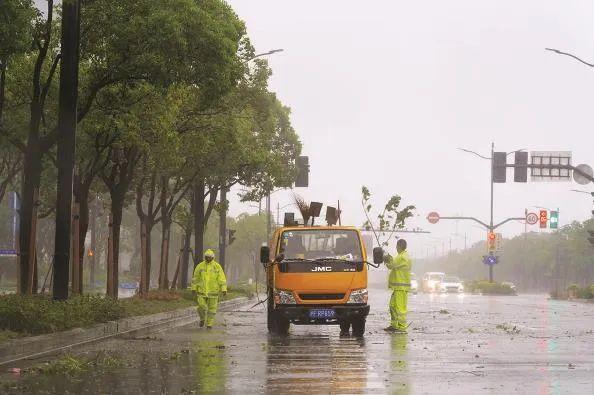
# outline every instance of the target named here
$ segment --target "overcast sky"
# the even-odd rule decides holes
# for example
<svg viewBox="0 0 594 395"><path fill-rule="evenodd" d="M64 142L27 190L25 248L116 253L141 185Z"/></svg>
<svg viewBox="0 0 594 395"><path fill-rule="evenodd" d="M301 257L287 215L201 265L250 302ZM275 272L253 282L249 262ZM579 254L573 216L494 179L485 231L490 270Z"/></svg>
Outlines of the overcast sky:
<svg viewBox="0 0 594 395"><path fill-rule="evenodd" d="M448 248L451 236L454 249L463 247L465 231L472 242L485 238L485 233L470 222L428 224L425 218L429 211L437 211L442 215L468 215L489 221L489 162L456 150L461 146L488 155L492 141L498 150L572 150L574 164L593 163L592 146L594 69L544 50L545 46L570 51L594 61L594 1L499 0L362 1L340 0L233 0L229 2L247 24L249 35L259 52L282 47L285 51L268 58L274 71L271 87L292 110L292 121L303 142L305 155L310 157L311 169L310 188L297 191L309 199L332 203L339 199L344 210L343 222L360 225L364 220L359 198L362 184L370 187L378 207L394 194L402 195L404 203L417 205L419 216L409 225L430 230L432 235L408 237L417 256ZM495 187L495 223L511 216L522 216L526 207L539 206L560 209L560 224L588 218L593 203L589 197L569 191L573 188L584 188L574 183L539 183L517 184L511 182ZM501 228L506 237L522 232L525 226L514 222ZM273 207L291 202L290 192L273 194ZM234 204L232 213L244 211L245 207ZM513 180L511 169L507 178Z"/></svg>

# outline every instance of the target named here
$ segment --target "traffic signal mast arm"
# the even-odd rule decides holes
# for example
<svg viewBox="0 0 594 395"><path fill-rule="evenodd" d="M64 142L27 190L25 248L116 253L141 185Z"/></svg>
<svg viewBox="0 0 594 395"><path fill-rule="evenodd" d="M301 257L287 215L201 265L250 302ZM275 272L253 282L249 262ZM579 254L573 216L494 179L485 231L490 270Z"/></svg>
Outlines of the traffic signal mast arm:
<svg viewBox="0 0 594 395"><path fill-rule="evenodd" d="M514 217L508 218L492 227L487 224L484 222L474 217L468 217L453 216L449 217L440 217L440 221L441 219L460 220L470 220L474 221L478 223L487 229L494 230L508 222L516 220L524 221L527 219L524 217Z"/></svg>
<svg viewBox="0 0 594 395"><path fill-rule="evenodd" d="M508 168L518 168L541 169L557 169L570 170L577 173L585 178L591 182L594 182L594 178L580 169L574 166L570 165L563 165L547 164L543 165L543 164L539 165L535 164L506 164L505 167Z"/></svg>

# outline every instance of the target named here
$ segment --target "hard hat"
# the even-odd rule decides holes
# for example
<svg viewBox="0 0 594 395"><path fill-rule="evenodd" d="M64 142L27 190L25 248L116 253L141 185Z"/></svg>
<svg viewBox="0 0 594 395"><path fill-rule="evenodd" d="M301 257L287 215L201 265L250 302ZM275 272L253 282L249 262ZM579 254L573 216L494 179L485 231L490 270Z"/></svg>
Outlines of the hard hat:
<svg viewBox="0 0 594 395"><path fill-rule="evenodd" d="M214 251L212 249L208 249L207 251L206 249L204 256L207 257L214 258L215 256Z"/></svg>

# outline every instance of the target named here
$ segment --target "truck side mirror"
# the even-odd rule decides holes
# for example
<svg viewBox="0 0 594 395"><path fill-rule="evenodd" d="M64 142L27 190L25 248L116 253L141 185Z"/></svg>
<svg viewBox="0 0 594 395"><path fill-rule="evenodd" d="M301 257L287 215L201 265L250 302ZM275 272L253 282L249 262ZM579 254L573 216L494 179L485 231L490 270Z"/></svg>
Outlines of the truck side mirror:
<svg viewBox="0 0 594 395"><path fill-rule="evenodd" d="M260 250L260 262L264 264L265 264L269 263L270 259L270 250L268 246L262 246Z"/></svg>
<svg viewBox="0 0 594 395"><path fill-rule="evenodd" d="M384 253L383 249L380 247L375 247L373 250L373 260L375 264L379 264L383 263L383 259Z"/></svg>

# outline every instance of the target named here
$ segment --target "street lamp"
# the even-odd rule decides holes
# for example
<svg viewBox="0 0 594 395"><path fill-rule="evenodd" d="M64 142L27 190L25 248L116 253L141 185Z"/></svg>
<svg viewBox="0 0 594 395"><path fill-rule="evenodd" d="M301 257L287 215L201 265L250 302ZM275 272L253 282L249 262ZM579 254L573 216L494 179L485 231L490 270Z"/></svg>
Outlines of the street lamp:
<svg viewBox="0 0 594 395"><path fill-rule="evenodd" d="M246 63L247 63L257 58L266 56L282 52L285 50L281 48L282 49L276 49L270 50L266 52L254 55L253 57L243 62Z"/></svg>

